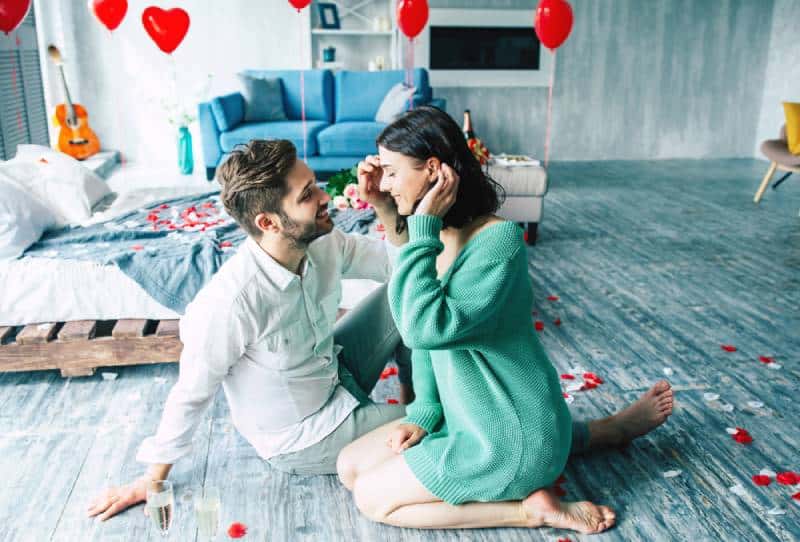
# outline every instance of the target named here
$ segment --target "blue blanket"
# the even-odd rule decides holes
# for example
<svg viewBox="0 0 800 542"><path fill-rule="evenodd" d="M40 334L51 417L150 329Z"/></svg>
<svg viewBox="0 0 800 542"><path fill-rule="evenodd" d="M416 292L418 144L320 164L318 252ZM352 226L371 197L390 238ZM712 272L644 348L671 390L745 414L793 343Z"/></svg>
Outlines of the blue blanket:
<svg viewBox="0 0 800 542"><path fill-rule="evenodd" d="M162 305L182 314L186 306L245 238L245 234L225 211L217 191L161 201L102 223L86 227L72 227L48 232L22 256L83 260L116 265ZM337 226L346 231L365 231L375 216L372 210L340 213L332 217Z"/></svg>

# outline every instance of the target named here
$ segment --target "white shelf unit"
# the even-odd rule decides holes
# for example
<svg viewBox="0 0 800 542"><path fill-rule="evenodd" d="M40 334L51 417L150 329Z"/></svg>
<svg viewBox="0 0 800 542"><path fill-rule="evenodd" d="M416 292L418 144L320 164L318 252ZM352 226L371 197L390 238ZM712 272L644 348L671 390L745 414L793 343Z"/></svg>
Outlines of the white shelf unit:
<svg viewBox="0 0 800 542"><path fill-rule="evenodd" d="M400 68L399 41L399 34L394 15L395 0L334 0L339 16L341 29L321 29L317 3L313 3L309 6L311 14L309 18L310 30L310 57L307 61L315 68L325 68L355 70L367 70L370 62L382 57L384 61L384 70ZM336 49L334 62L323 62L323 50L331 46ZM390 30L375 30L375 18L383 17L389 22Z"/></svg>

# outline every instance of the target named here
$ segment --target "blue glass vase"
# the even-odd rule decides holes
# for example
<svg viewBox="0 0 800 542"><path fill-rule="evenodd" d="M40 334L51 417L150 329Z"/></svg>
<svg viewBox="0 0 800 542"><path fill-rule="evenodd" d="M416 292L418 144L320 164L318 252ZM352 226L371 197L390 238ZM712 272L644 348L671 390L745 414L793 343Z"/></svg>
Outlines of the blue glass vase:
<svg viewBox="0 0 800 542"><path fill-rule="evenodd" d="M194 165L192 146L192 136L187 126L180 126L178 134L177 146L178 156L178 165L181 173L185 175L192 174Z"/></svg>

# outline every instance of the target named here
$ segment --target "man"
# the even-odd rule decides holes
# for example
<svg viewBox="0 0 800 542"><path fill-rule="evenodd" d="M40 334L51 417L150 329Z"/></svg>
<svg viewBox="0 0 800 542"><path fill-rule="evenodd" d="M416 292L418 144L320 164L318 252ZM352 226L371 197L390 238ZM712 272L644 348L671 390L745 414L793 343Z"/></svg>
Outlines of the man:
<svg viewBox="0 0 800 542"><path fill-rule="evenodd" d="M193 433L221 384L236 428L273 467L286 472L308 474L335 474L338 451L362 435L404 415L403 405L373 404L368 398L389 356L396 350L402 387L401 402L410 401L409 352L402 345L389 313L384 286L375 291L334 329L343 278L366 278L385 282L391 276L391 247L380 241L335 230L327 209L330 196L316 185L314 173L296 155L294 144L285 140L255 140L233 151L218 173L225 209L249 235L246 241L190 303L179 325L183 345L178 380L169 394L156 435L143 441L136 460L151 465L143 476L124 486L109 488L90 505L88 515L106 519L145 499L148 483L167 478L173 463L190 453ZM361 176L361 195L373 205L390 241L399 246L408 236L396 232L397 213L393 201Z"/></svg>

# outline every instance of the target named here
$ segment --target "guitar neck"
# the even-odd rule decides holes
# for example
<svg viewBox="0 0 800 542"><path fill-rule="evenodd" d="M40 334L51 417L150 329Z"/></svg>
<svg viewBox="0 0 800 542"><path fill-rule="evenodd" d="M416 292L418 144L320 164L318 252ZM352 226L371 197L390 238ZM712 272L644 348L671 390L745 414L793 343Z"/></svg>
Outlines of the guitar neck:
<svg viewBox="0 0 800 542"><path fill-rule="evenodd" d="M65 101L67 108L69 121L73 122L76 120L76 116L74 108L67 85L63 67L63 65L59 65L58 67L64 94L65 96Z"/></svg>

